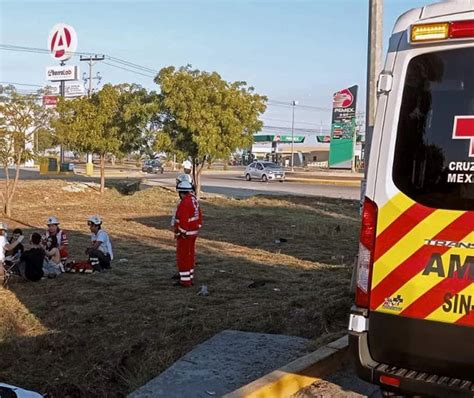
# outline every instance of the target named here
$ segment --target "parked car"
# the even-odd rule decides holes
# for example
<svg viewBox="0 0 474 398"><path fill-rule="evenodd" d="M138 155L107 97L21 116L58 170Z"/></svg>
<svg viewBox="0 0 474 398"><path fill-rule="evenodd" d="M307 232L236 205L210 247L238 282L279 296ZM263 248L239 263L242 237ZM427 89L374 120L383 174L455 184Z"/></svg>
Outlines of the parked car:
<svg viewBox="0 0 474 398"><path fill-rule="evenodd" d="M247 181L251 181L253 179L257 179L266 182L272 180L277 180L282 183L285 179L285 173L284 168L272 162L260 161L255 161L248 165L246 168L244 176Z"/></svg>
<svg viewBox="0 0 474 398"><path fill-rule="evenodd" d="M159 173L163 174L164 170L163 165L157 160L146 160L143 164L142 168L142 172L159 174L157 173Z"/></svg>

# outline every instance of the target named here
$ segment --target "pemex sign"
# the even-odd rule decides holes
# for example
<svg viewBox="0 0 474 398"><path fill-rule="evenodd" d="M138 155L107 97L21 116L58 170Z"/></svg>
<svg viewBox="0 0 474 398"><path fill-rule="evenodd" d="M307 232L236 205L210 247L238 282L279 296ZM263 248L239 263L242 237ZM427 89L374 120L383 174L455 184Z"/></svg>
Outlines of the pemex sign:
<svg viewBox="0 0 474 398"><path fill-rule="evenodd" d="M333 96L333 106L329 160L329 168L351 169L352 165L354 152L356 107L358 86L356 85L336 92Z"/></svg>
<svg viewBox="0 0 474 398"><path fill-rule="evenodd" d="M59 23L54 26L50 32L48 39L48 48L50 52L53 59L59 61L65 61L71 58L77 47L77 36L75 31L73 27L63 23Z"/></svg>

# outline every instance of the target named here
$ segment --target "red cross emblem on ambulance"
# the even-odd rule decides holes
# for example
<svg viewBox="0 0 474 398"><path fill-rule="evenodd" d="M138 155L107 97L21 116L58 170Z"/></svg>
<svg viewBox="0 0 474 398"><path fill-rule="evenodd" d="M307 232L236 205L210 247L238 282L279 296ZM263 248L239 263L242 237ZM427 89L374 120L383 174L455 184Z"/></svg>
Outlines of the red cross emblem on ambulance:
<svg viewBox="0 0 474 398"><path fill-rule="evenodd" d="M474 158L474 115L472 116L455 116L454 122L453 133L452 139L469 139L470 143L469 156Z"/></svg>

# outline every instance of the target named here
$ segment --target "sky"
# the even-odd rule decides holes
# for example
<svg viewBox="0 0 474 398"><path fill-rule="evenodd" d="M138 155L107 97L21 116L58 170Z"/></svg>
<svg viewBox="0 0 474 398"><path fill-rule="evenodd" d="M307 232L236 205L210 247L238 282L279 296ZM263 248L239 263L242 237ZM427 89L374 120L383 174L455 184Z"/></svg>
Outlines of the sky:
<svg viewBox="0 0 474 398"><path fill-rule="evenodd" d="M295 111L295 128L329 130L331 118L332 93L355 84L359 85L358 111L365 111L366 60L367 52L368 0L256 0L80 1L42 1L0 0L0 44L46 49L49 32L56 23L63 22L73 26L77 33L78 41L77 51L104 54L156 70L169 65L180 66L189 64L201 70L216 71L225 79L231 81L245 81L270 100L267 111L262 118L266 126L291 127L292 114L291 101L298 101ZM58 64L47 54L0 50L0 83L11 82L43 86L47 83L44 68ZM94 65L93 74L99 71L103 78L98 88L105 83L135 82L151 90L158 90L149 71L145 76L118 68L125 65L107 60ZM386 50L391 30L398 16L409 9L433 2L429 0L384 0L384 50ZM79 65L81 74L87 70L86 64L74 56L67 64ZM16 86L25 90L36 90L35 86Z"/></svg>

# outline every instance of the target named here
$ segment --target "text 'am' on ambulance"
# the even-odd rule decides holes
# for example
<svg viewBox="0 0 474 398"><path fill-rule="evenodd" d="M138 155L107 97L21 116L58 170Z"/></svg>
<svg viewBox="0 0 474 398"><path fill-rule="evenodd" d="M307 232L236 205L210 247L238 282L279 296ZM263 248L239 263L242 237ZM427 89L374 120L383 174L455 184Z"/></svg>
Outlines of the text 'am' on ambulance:
<svg viewBox="0 0 474 398"><path fill-rule="evenodd" d="M359 377L380 386L385 395L392 393L439 397L474 397L474 0L459 0L442 2L409 11L399 18L393 30L384 67L378 81L378 103L369 163L356 271L356 295L349 322L349 339Z"/></svg>

